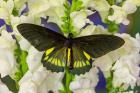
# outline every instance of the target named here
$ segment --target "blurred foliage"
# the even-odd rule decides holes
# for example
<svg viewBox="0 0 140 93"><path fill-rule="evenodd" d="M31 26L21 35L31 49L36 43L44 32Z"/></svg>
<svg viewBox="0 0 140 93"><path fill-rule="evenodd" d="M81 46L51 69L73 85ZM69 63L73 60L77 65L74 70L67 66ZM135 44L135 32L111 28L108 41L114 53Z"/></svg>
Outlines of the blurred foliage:
<svg viewBox="0 0 140 93"><path fill-rule="evenodd" d="M135 34L139 32L140 34L140 6L137 11L138 12L136 12L133 14L129 16L130 22L130 24L127 28L127 33L132 34L130 35L135 36Z"/></svg>
<svg viewBox="0 0 140 93"><path fill-rule="evenodd" d="M8 89L14 93L18 93L18 87L16 82L8 75L3 78L1 78L1 80L8 88Z"/></svg>
<svg viewBox="0 0 140 93"><path fill-rule="evenodd" d="M28 66L26 60L28 53L25 51L21 50L20 46L17 40L16 39L17 49L15 51L16 60L19 65L18 66L18 70L15 74L14 79L16 82L20 82L19 81L24 75L28 70Z"/></svg>

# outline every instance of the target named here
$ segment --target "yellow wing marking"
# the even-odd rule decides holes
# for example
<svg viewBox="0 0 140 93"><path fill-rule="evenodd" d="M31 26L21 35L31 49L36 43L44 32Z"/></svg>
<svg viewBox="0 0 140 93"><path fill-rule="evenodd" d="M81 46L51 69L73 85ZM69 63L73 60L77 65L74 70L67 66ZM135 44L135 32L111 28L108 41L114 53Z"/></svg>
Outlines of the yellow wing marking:
<svg viewBox="0 0 140 93"><path fill-rule="evenodd" d="M46 56L50 54L54 49L54 48L54 47L47 50L46 50L45 54L46 52Z"/></svg>
<svg viewBox="0 0 140 93"><path fill-rule="evenodd" d="M90 60L91 56L87 53L83 51L84 54L87 59Z"/></svg>
<svg viewBox="0 0 140 93"><path fill-rule="evenodd" d="M70 60L71 52L70 54L71 50L72 49L68 48L68 56L67 54L68 58L67 56L68 59L67 59L69 63L67 64L70 65Z"/></svg>
<svg viewBox="0 0 140 93"><path fill-rule="evenodd" d="M85 61L76 61L74 62L74 66L75 68L82 67L90 64L89 63L87 60L88 63L83 62Z"/></svg>
<svg viewBox="0 0 140 93"><path fill-rule="evenodd" d="M48 55L52 52L54 52L52 51L56 48L52 47L54 48L51 48L45 51L46 56L45 56L44 60L47 60L47 62L49 62L55 65L60 66L64 66L64 63L59 60L61 59L51 57L50 59L49 56ZM49 58L49 59L48 59L48 58Z"/></svg>

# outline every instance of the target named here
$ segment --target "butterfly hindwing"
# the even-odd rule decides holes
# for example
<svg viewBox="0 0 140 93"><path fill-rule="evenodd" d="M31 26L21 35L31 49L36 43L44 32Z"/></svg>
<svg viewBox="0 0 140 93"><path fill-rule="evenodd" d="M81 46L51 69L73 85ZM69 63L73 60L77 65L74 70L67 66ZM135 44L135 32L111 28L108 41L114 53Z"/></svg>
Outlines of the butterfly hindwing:
<svg viewBox="0 0 140 93"><path fill-rule="evenodd" d="M73 41L74 43L79 45L79 49L80 48L84 51L88 53L88 54L94 58L96 58L104 55L107 54L107 53L112 51L120 47L124 44L124 40L121 38L117 36L111 35L97 34L98 35L94 35L81 37L74 38Z"/></svg>
<svg viewBox="0 0 140 93"><path fill-rule="evenodd" d="M24 23L17 26L17 27L21 35L27 39L34 47L40 51L43 51L50 48L55 46L56 47L61 45L65 42L66 38L62 35L47 28L40 26L32 24L26 23Z"/></svg>
<svg viewBox="0 0 140 93"><path fill-rule="evenodd" d="M65 47L57 49L54 48L51 48L47 50L46 51L43 56L42 59L43 66L47 68L46 69L51 71L54 72L64 72L65 66L67 61L67 65L69 68L72 61L73 68L69 70L71 71L70 72L73 74L84 74L84 73L89 71L92 66L92 61L89 55L85 53L85 52L81 50L77 47L73 47L72 50L72 51L67 52L65 51L70 50L69 48ZM72 52L72 54L70 53L68 52ZM71 57L72 56L73 56L73 58Z"/></svg>
<svg viewBox="0 0 140 93"><path fill-rule="evenodd" d="M77 75L83 74L89 71L92 66L92 64L93 60L92 60L91 56L84 51L78 46L77 47L74 43L72 48L73 54L73 61L72 59L73 63L73 69L72 69L69 71L73 74L79 74Z"/></svg>
<svg viewBox="0 0 140 93"><path fill-rule="evenodd" d="M61 47L63 48L59 47L55 48L56 47L52 48L51 48L47 50L46 50L42 58L42 59L41 63L42 61L44 68L45 66L47 70L51 70L53 72L64 72L65 65L66 61L66 49L68 48L64 47Z"/></svg>

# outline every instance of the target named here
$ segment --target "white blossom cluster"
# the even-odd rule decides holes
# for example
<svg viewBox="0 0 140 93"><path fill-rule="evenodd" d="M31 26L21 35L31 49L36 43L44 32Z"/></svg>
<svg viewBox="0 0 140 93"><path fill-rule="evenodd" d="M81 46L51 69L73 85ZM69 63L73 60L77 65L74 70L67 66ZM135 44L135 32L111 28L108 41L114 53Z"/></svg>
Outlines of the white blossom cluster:
<svg viewBox="0 0 140 93"><path fill-rule="evenodd" d="M68 0L0 0L0 19L4 20L6 24L11 25L13 32L9 33L6 30L6 25L0 27L0 73L2 78L9 75L14 78L14 74L18 71L18 63L16 62L16 58L14 54L17 47L16 40L12 37L13 35L16 37L21 49L28 52L26 60L29 69L20 80L18 83L19 85L19 93L47 93L52 90L54 93L59 93L59 90L63 90L62 79L65 73L53 73L47 70L42 66L41 61L42 56L43 52L40 52L33 47L27 40L20 35L16 27L18 24L25 23L31 23L41 25L41 18L46 18L46 16L49 16L48 22L53 22L57 24L60 28L63 23L62 17L65 15L65 9L64 4ZM123 34L115 33L113 34L124 39L125 43L122 47L103 56L99 58L97 58L93 64L93 68L88 72L84 75L76 76L74 80L70 83L70 89L75 93L96 93L95 88L97 85L99 80L98 75L98 67L100 68L104 75L106 79L110 77L112 72L113 74L112 87L119 88L126 91L128 87L134 88L136 85L140 86L140 76L139 78L140 70L139 66L140 62L140 36L138 33L135 38L130 36L131 35L124 33ZM72 25L74 26L74 30L76 30L79 36L83 36L95 34L111 34L107 29L100 25L95 25L92 21L88 19L88 16L97 12L99 13L103 22L106 20L120 24L128 25L130 23L126 16L135 12L136 12L138 6L140 6L140 0L116 0L117 2L113 4L108 3L112 0L76 0L82 2L83 7L79 10L72 11L70 14L70 17L72 21ZM0 93L12 93L5 84L0 81ZM28 5L29 12L22 14L22 12L26 7ZM17 11L18 15L17 16L12 13ZM122 92L125 93L133 93L133 90L128 92ZM110 14L110 10L114 10L112 14ZM89 25L83 28L88 22ZM118 2L121 5L117 5Z"/></svg>

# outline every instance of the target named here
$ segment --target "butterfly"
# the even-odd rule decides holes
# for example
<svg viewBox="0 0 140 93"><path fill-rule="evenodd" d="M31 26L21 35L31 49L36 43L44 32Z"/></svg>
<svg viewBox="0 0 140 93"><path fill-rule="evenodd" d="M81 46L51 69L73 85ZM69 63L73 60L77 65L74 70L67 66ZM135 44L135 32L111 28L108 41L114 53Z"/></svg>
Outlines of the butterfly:
<svg viewBox="0 0 140 93"><path fill-rule="evenodd" d="M43 66L47 68L47 70L51 70L53 72L64 72L65 68L68 67L70 72L73 74L84 74L84 73L89 71L92 66L93 60L94 59L102 56L120 47L125 43L123 39L117 36L112 35L98 34L86 36L78 37L73 37L75 36L71 33L70 32L66 38L62 33L56 32L48 28L33 24L27 23L22 23L24 24L19 24L17 27L20 34L32 44L36 49L40 51L44 51L41 61L43 65Z"/></svg>

